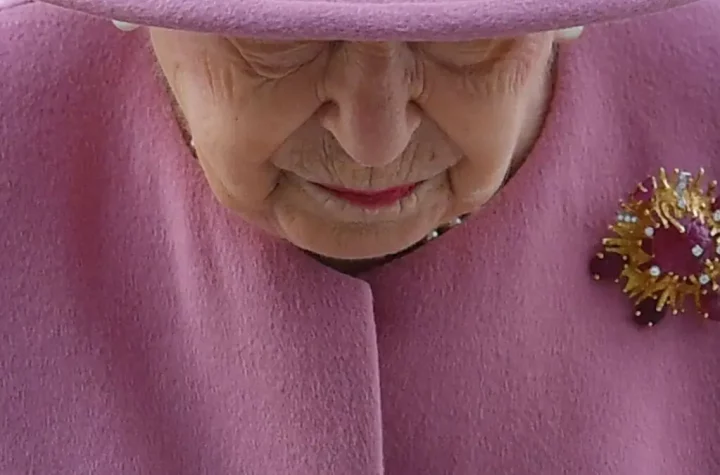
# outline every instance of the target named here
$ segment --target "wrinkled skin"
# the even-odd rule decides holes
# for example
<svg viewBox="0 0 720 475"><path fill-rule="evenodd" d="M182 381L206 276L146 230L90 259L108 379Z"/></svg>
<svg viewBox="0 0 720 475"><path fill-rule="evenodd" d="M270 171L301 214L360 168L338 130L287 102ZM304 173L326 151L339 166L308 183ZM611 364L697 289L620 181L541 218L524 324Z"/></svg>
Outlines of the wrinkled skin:
<svg viewBox="0 0 720 475"><path fill-rule="evenodd" d="M151 35L153 48L209 183L220 202L267 231L319 256L345 260L371 259L394 254L423 239L431 230L481 206L497 192L512 168L529 152L541 126L551 91L551 67L556 33L545 33L516 38L447 43L284 42L240 39L152 28ZM353 205L321 190L312 183L364 190L380 190L423 181L413 194L392 205L373 210Z"/></svg>

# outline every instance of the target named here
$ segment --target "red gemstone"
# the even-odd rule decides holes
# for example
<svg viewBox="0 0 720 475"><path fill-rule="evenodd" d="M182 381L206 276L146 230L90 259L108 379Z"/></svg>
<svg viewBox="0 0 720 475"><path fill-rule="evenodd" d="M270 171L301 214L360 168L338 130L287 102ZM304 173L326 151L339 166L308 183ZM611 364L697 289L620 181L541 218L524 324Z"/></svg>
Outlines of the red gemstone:
<svg viewBox="0 0 720 475"><path fill-rule="evenodd" d="M653 178L649 177L639 184L636 190L631 196L631 198L637 201L649 201L652 197L655 190L655 186Z"/></svg>
<svg viewBox="0 0 720 475"><path fill-rule="evenodd" d="M590 272L592 276L600 280L614 280L619 279L625 266L625 259L618 253L598 252L590 262Z"/></svg>
<svg viewBox="0 0 720 475"><path fill-rule="evenodd" d="M653 253L653 243L652 239L643 239L641 245L642 250L647 254L650 255L654 254Z"/></svg>
<svg viewBox="0 0 720 475"><path fill-rule="evenodd" d="M714 243L709 229L700 220L686 218L679 221L685 229L685 233L672 226L667 228L661 227L655 230L655 234L650 243L650 253L653 257L653 262L665 272L671 272L683 276L697 275L703 272L704 266L704 261L714 253Z"/></svg>
<svg viewBox="0 0 720 475"><path fill-rule="evenodd" d="M644 300L638 304L636 306L634 310L633 319L636 323L642 326L648 326L648 327L656 325L666 316L666 309L664 308L658 312L657 307L657 300L650 298Z"/></svg>
<svg viewBox="0 0 720 475"><path fill-rule="evenodd" d="M720 321L720 296L717 292L709 291L705 295L701 295L700 302L700 312L705 316L706 314L708 319L716 321Z"/></svg>

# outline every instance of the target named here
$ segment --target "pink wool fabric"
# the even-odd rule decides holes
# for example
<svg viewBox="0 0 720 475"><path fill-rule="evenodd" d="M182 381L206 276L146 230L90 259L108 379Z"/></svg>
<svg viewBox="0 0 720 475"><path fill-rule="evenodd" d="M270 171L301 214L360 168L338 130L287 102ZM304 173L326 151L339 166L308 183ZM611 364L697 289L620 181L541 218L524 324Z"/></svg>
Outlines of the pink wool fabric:
<svg viewBox="0 0 720 475"><path fill-rule="evenodd" d="M561 47L555 95L542 137L520 173L467 223L406 257L357 278L337 274L290 245L258 232L215 202L198 167L186 149L157 76L144 32L123 34L104 21L45 5L18 6L0 13L0 224L0 474L207 475L718 475L720 465L720 324L699 321L694 314L669 318L653 330L639 330L630 319L630 304L617 287L597 284L588 276L587 262L615 215L617 199L660 166L707 170L708 176L720 178L720 60L720 5L709 0L644 19L590 28L576 44Z"/></svg>
<svg viewBox="0 0 720 475"><path fill-rule="evenodd" d="M96 15L134 23L187 30L223 33L238 36L268 37L289 39L424 40L462 40L499 35L510 35L583 25L661 11L698 0L44 0L45 2Z"/></svg>

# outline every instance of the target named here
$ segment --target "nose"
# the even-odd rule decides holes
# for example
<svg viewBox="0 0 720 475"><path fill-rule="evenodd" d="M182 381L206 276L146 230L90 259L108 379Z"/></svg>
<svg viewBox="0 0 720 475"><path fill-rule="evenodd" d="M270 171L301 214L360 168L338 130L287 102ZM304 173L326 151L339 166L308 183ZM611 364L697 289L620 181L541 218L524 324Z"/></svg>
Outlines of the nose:
<svg viewBox="0 0 720 475"><path fill-rule="evenodd" d="M349 156L359 164L369 167L377 167L386 165L399 158L411 139L420 122L420 110L411 102L415 79L413 54L405 45L394 43L346 43L335 52L328 67L324 90L330 103L322 117L323 126L331 133Z"/></svg>

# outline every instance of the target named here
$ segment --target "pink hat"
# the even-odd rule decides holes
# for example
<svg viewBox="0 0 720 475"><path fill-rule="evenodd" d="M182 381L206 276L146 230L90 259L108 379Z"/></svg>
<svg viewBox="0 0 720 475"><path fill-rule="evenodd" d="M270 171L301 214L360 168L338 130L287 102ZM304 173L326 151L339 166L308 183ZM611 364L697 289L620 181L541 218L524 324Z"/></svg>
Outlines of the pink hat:
<svg viewBox="0 0 720 475"><path fill-rule="evenodd" d="M195 31L281 39L400 40L465 40L473 38L511 35L587 25L596 22L616 20L664 10L693 2L698 0L42 0L49 3L104 17L131 23Z"/></svg>

